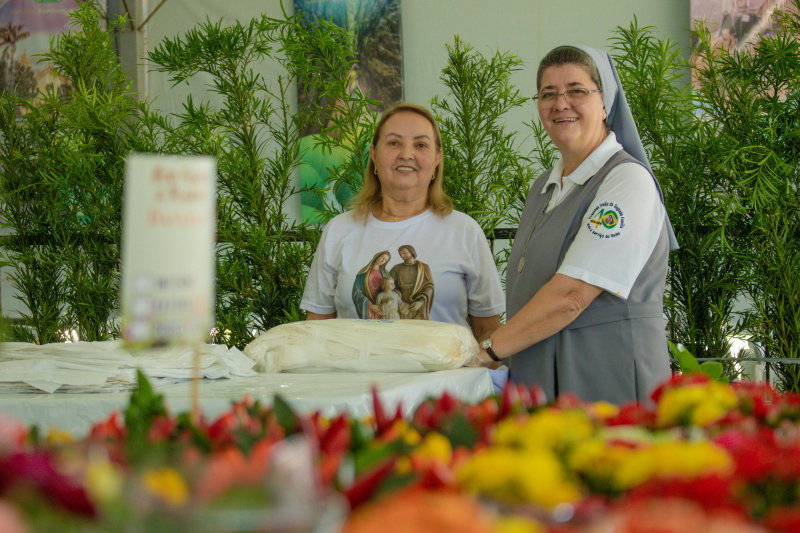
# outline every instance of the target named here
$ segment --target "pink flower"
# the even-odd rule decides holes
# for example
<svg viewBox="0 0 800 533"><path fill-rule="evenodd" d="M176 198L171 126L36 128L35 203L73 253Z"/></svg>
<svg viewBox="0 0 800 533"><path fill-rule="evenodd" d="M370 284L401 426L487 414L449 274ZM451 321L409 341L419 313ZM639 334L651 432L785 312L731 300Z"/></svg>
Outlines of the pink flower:
<svg viewBox="0 0 800 533"><path fill-rule="evenodd" d="M0 452L5 451L15 450L20 448L24 442L27 435L27 432L23 424L0 416Z"/></svg>
<svg viewBox="0 0 800 533"><path fill-rule="evenodd" d="M84 488L56 470L49 455L41 452L36 451L31 453L15 453L0 459L0 495L18 485L30 485L48 497L56 504L70 511L92 517L96 515L96 511Z"/></svg>
<svg viewBox="0 0 800 533"><path fill-rule="evenodd" d="M0 533L27 533L28 529L24 521L13 506L4 500L0 499Z"/></svg>

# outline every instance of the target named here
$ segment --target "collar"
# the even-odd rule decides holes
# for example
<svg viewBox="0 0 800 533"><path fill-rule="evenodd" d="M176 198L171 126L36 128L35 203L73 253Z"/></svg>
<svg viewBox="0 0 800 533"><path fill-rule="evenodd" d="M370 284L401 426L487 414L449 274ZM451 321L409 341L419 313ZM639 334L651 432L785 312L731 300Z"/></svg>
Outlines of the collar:
<svg viewBox="0 0 800 533"><path fill-rule="evenodd" d="M572 181L575 185L582 185L590 178L595 175L611 156L624 148L616 140L615 132L611 131L603 142L568 176L564 176L564 179ZM560 155L552 167L550 175L541 192L543 194L549 190L550 184L559 185L563 173L564 165L562 157Z"/></svg>

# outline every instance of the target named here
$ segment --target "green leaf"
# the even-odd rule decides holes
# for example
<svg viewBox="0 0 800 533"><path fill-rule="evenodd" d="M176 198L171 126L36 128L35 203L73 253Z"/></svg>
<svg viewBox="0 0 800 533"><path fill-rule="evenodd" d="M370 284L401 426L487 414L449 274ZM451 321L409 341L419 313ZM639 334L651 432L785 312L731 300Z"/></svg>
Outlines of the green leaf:
<svg viewBox="0 0 800 533"><path fill-rule="evenodd" d="M682 372L688 374L698 372L701 370L696 358L681 345L676 345L668 340L668 344L670 352L674 358L678 360L678 365L681 371Z"/></svg>
<svg viewBox="0 0 800 533"><path fill-rule="evenodd" d="M124 414L125 423L128 433L127 445L129 454L133 456L140 456L145 455L150 451L147 442L147 435L156 416L167 416L163 395L155 394L145 375L141 370L137 370L137 387L131 395L129 405Z"/></svg>
<svg viewBox="0 0 800 533"><path fill-rule="evenodd" d="M300 431L300 425L298 417L293 410L288 404L279 394L274 397L273 410L279 424L284 430L286 436L294 434Z"/></svg>
<svg viewBox="0 0 800 533"><path fill-rule="evenodd" d="M719 381L721 380L724 368L721 362L715 361L706 361L699 365L700 371L710 377L714 380Z"/></svg>
<svg viewBox="0 0 800 533"><path fill-rule="evenodd" d="M367 447L355 454L353 459L356 477L373 469L390 457L402 455L408 453L413 447L399 439L383 445Z"/></svg>
<svg viewBox="0 0 800 533"><path fill-rule="evenodd" d="M479 440L479 436L478 432L467 420L462 413L457 413L454 417L444 424L441 433L450 440L453 447L464 446L469 449L473 449Z"/></svg>
<svg viewBox="0 0 800 533"><path fill-rule="evenodd" d="M391 494L409 485L413 482L418 479L418 475L414 473L400 474L395 472L386 477L379 485L371 499L376 499L385 494Z"/></svg>

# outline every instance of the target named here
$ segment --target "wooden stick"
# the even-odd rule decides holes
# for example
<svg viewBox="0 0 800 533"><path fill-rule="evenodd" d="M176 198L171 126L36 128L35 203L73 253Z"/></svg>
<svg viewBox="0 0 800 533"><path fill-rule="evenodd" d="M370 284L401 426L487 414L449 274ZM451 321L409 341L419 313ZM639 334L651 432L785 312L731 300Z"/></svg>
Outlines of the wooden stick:
<svg viewBox="0 0 800 533"><path fill-rule="evenodd" d="M158 5L148 16L142 23L138 28L138 31L141 31L146 24L152 17L162 6L166 1L167 0L161 0L161 1Z"/></svg>
<svg viewBox="0 0 800 533"><path fill-rule="evenodd" d="M193 373L191 389L191 419L193 424L198 425L200 421L200 405L199 401L200 389L200 361L201 349L199 344L195 345L193 368Z"/></svg>

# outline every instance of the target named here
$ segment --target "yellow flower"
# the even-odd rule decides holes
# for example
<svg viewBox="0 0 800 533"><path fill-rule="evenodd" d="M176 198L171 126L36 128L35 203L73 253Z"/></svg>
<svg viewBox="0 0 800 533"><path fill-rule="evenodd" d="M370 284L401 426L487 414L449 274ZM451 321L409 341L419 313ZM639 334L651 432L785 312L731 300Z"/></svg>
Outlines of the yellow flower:
<svg viewBox="0 0 800 533"><path fill-rule="evenodd" d="M533 503L551 509L561 503L577 501L581 496L579 488L568 480L561 464L554 453L541 448L521 450L499 447L480 452L461 465L456 473L457 479L463 488L471 492L484 494L513 503Z"/></svg>
<svg viewBox="0 0 800 533"><path fill-rule="evenodd" d="M591 409L594 414L601 420L606 420L611 418L615 416L619 413L620 409L618 406L605 401L600 401L592 404Z"/></svg>
<svg viewBox="0 0 800 533"><path fill-rule="evenodd" d="M93 499L102 502L108 502L116 500L120 497L123 488L124 478L119 468L105 457L100 457L98 453L90 458L85 474L86 478L86 487Z"/></svg>
<svg viewBox="0 0 800 533"><path fill-rule="evenodd" d="M75 441L71 434L63 430L55 428L50 428L46 436L46 443L49 445L57 445L69 443Z"/></svg>
<svg viewBox="0 0 800 533"><path fill-rule="evenodd" d="M452 458L452 446L449 440L438 432L431 432L426 435L419 446L417 446L413 452L415 456L432 459L437 459L445 464L449 464Z"/></svg>
<svg viewBox="0 0 800 533"><path fill-rule="evenodd" d="M729 411L737 405L738 399L735 393L728 385L713 381L708 383L685 386L667 390L662 395L659 401L657 415L659 425L666 426L676 424L690 424L703 427L707 426L720 419Z"/></svg>
<svg viewBox="0 0 800 533"><path fill-rule="evenodd" d="M663 442L653 447L655 474L659 477L676 477L691 478L713 473L726 474L732 471L734 463L727 451L711 442L707 441L688 442L682 441Z"/></svg>
<svg viewBox="0 0 800 533"><path fill-rule="evenodd" d="M392 434L398 436L407 444L413 446L420 442L422 438L418 432L404 419L398 419L393 424L391 428L386 434Z"/></svg>
<svg viewBox="0 0 800 533"><path fill-rule="evenodd" d="M162 499L162 500L175 507L183 506L188 500L189 494L188 487L183 479L175 470L168 467L164 467L157 470L150 470L146 472L143 477L144 485L148 491Z"/></svg>
<svg viewBox="0 0 800 533"><path fill-rule="evenodd" d="M656 444L655 446L641 450L633 461L623 466L619 474L620 478L628 482L628 486L639 484L652 478L684 478L689 479L714 473L726 474L730 472L733 467L733 461L726 451L710 442L706 441L692 442L675 441Z"/></svg>
<svg viewBox="0 0 800 533"><path fill-rule="evenodd" d="M500 422L497 427L495 437L495 443L499 445L516 446L528 449L533 448L543 448L559 452L563 451L575 444L591 438L594 432L594 426L584 411L580 410L563 411L554 409L544 409L523 420L507 419Z"/></svg>
<svg viewBox="0 0 800 533"><path fill-rule="evenodd" d="M398 474L403 475L411 473L412 469L412 464L410 459L406 455L398 458L395 464L395 470Z"/></svg>
<svg viewBox="0 0 800 533"><path fill-rule="evenodd" d="M693 478L713 473L727 474L733 467L733 461L725 450L707 441L689 442L676 440L642 445L635 448L622 444L614 444L595 439L575 447L568 457L568 466L598 484L615 491L627 490L655 478L668 478L672 477Z"/></svg>
<svg viewBox="0 0 800 533"><path fill-rule="evenodd" d="M614 491L619 491L627 489L640 483L649 474L650 470L644 469L640 466L630 467L640 459L640 451L627 445L609 443L600 439L592 439L575 447L567 458L568 467L588 477L598 484ZM639 474L638 479L631 475L630 470Z"/></svg>
<svg viewBox="0 0 800 533"><path fill-rule="evenodd" d="M495 523L496 528L498 533L545 533L545 529L540 523L535 520L520 516L504 516L498 518Z"/></svg>
<svg viewBox="0 0 800 533"><path fill-rule="evenodd" d="M407 430L403 433L402 437L404 442L409 445L413 446L419 443L422 439L421 435L413 428L409 426Z"/></svg>

